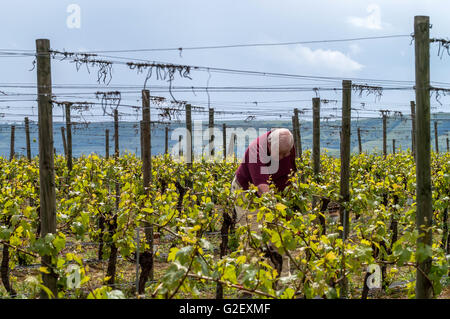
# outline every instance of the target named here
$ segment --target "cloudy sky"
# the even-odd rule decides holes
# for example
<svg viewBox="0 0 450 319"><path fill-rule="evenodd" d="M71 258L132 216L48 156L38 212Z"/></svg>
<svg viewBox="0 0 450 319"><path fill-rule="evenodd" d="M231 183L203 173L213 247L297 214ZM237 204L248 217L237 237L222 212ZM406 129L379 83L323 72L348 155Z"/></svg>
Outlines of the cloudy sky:
<svg viewBox="0 0 450 319"><path fill-rule="evenodd" d="M192 80L175 77L173 86L194 87L183 92L174 90L173 94L176 99L189 101L194 105L230 112L246 111L260 119L276 116L289 118L293 108L310 110L311 98L317 95L324 99L337 100L330 106L340 107L342 93L331 88L339 88L342 79L350 78L359 84L374 84L373 80L383 80L380 85L388 87L412 87L414 79L414 46L409 36L413 31L414 15L429 15L432 24L431 37L450 38L449 2L442 0L417 1L413 0L366 1L362 0L321 0L311 1L289 0L130 0L125 1L83 0L53 0L27 1L2 1L0 15L1 50L32 53L35 48L35 38L50 38L52 50L81 51L116 51L101 54L112 56L121 61L148 60L187 65L296 75L296 77L281 77L224 73L204 70L191 72ZM54 85L67 86L53 89L59 100L96 100L92 92L112 90L120 86L130 86L122 96L122 103L132 105L140 105L140 91L146 77L122 65L114 65L110 85L98 84L95 68L88 73L84 66L77 72L74 62L52 60L52 80ZM23 114L36 114L35 88L23 86L36 84L36 72L31 70L34 56L0 55L0 90L6 94L0 101L0 112L5 114L2 122L20 119ZM415 99L413 90L385 90L382 97L353 94L353 107L368 110L366 114L381 108L409 112L409 101ZM199 50L159 51L116 52L120 50L232 45L238 44L297 42L387 36L402 35L403 37L372 40L312 43L277 46L265 46ZM446 82L441 86L450 87L450 57L446 53L440 59L437 45L431 45L431 77L433 81ZM152 77L146 85L152 94L169 98L168 83ZM433 111L449 111L449 99L442 96L441 105L432 99ZM255 92L236 92L236 89L218 92L218 87L248 87L261 87ZM301 79L301 75L327 77L322 81L312 78ZM232 114L222 114L218 119L232 118ZM394 83L384 80L411 81ZM318 87L320 91L314 92L312 87ZM78 90L74 85L84 85ZM83 93L76 96L71 93Z"/></svg>

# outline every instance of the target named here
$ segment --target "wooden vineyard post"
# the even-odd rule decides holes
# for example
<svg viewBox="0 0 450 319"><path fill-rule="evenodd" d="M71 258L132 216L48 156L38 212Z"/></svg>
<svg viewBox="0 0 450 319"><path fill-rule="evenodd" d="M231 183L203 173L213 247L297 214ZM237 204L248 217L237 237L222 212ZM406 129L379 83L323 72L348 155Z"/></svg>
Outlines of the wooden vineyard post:
<svg viewBox="0 0 450 319"><path fill-rule="evenodd" d="M36 39L37 82L38 104L39 150L40 201L41 234L41 238L45 238L47 234L56 234L56 204L55 185L53 137L52 108L52 91L51 72L50 49L50 41L47 39ZM57 298L57 276L52 269L48 269L49 273L42 273L43 285L47 287L52 293L54 298ZM51 256L46 255L41 257L43 266L49 265L53 266ZM41 290L41 298L45 299L50 298L45 291Z"/></svg>
<svg viewBox="0 0 450 319"><path fill-rule="evenodd" d="M29 118L27 117L25 117L25 128L26 148L26 152L28 161L31 161L31 146L30 135ZM36 231L37 235L36 237L39 237L40 233L40 217L38 217L38 226ZM33 198L29 198L29 204L32 208L35 204L35 202Z"/></svg>
<svg viewBox="0 0 450 319"><path fill-rule="evenodd" d="M222 134L223 140L222 138L223 146L223 159L225 162L227 157L226 140L226 125L224 122L222 125Z"/></svg>
<svg viewBox="0 0 450 319"><path fill-rule="evenodd" d="M72 163L72 129L71 116L71 103L66 103L65 105L66 125L67 145L67 156L66 161L67 159L67 165L69 172L71 171L73 166Z"/></svg>
<svg viewBox="0 0 450 319"><path fill-rule="evenodd" d="M150 95L149 90L142 90L142 120L141 131L142 153L141 155L143 163L143 185L145 193L147 196L149 192L149 188L152 178L151 147L151 141L150 122L151 118L150 111ZM148 221L148 218L144 223L144 231L147 243L149 247L148 251L145 251L140 258L141 267L142 269L139 281L139 294L143 294L145 289L145 285L148 280L153 280L154 275L153 272L153 261L154 257L153 250L154 243L153 224Z"/></svg>
<svg viewBox="0 0 450 319"><path fill-rule="evenodd" d="M294 108L294 118L296 129L296 133L295 131L296 137L296 142L295 146L297 153L297 157L301 158L302 156L302 145L301 138L300 125L299 121L298 108Z"/></svg>
<svg viewBox="0 0 450 319"><path fill-rule="evenodd" d="M297 147L296 147L298 143L297 144L297 140L296 127L295 116L292 116L292 132L294 140L294 145L296 153L295 156L298 157L298 152Z"/></svg>
<svg viewBox="0 0 450 319"><path fill-rule="evenodd" d="M431 229L433 217L431 182L431 164L430 129L430 74L429 31L430 25L428 16L415 16L414 21L415 53L415 74L416 78L415 82L416 106L416 165L416 198L417 202L416 215L416 225L419 232L419 236L417 240L417 251L423 251L428 247L431 251L432 239L432 234ZM431 256L426 256L417 266L415 291L417 299L428 299L432 297L433 293L433 288L431 283L428 278L432 263Z"/></svg>
<svg viewBox="0 0 450 319"><path fill-rule="evenodd" d="M233 139L233 148L234 160L235 165L237 161L237 152L236 148L237 140L237 136L234 132Z"/></svg>
<svg viewBox="0 0 450 319"><path fill-rule="evenodd" d="M416 120L415 113L416 115L415 107L415 103L414 101L410 101L411 111L412 130L412 155L415 160L416 148L416 138L415 134L416 130Z"/></svg>
<svg viewBox="0 0 450 319"><path fill-rule="evenodd" d="M65 134L65 130L64 126L61 126L61 134L63 145L64 154L67 160L68 155L67 152L67 147Z"/></svg>
<svg viewBox="0 0 450 319"><path fill-rule="evenodd" d="M169 128L167 125L165 128L165 149L164 154L168 154L169 145L168 140L169 142Z"/></svg>
<svg viewBox="0 0 450 319"><path fill-rule="evenodd" d="M345 244L349 234L349 214L346 206L350 199L350 156L351 112L351 96L352 82L348 80L343 80L342 85L343 89L342 98L342 125L341 134L340 157L341 161L340 184L340 222L343 229L341 232L341 236ZM348 282L345 273L345 250L343 253L341 271L341 277L343 277L340 283L340 287L341 291L340 296L344 298L347 296Z"/></svg>
<svg viewBox="0 0 450 319"><path fill-rule="evenodd" d="M387 153L387 116L384 111L382 115L383 129L383 156L386 157Z"/></svg>
<svg viewBox="0 0 450 319"><path fill-rule="evenodd" d="M435 149L436 153L439 153L439 148L438 131L438 125L437 121L434 121L434 128L435 144Z"/></svg>
<svg viewBox="0 0 450 319"><path fill-rule="evenodd" d="M351 81L344 79L343 84L342 118L341 143L340 151L341 163L341 170L340 193L342 203L347 203L350 198L349 188L350 172L350 132L351 110ZM349 219L348 212L342 204L340 208L341 222L344 230L342 233L342 237L346 240L349 230Z"/></svg>
<svg viewBox="0 0 450 319"><path fill-rule="evenodd" d="M313 141L312 158L314 178L316 183L319 183L320 167L320 106L320 98L312 98L313 110ZM322 228L321 230L321 234L326 234L326 228L325 219L321 212L318 216ZM318 201L317 196L313 196L312 206L314 210L316 206ZM297 130L299 129L297 125Z"/></svg>
<svg viewBox="0 0 450 319"><path fill-rule="evenodd" d="M117 216L119 208L120 196L120 186L119 182L120 174L114 174L115 194L115 212L110 214L108 222L109 233L112 238L117 228ZM115 278L117 261L118 248L113 240L110 245L110 253L108 262L107 273L107 277L109 277L107 284L112 286L115 282ZM117 165L119 158L120 154L119 149L119 127L118 112L117 107L114 111L114 131L115 149L114 156L115 164Z"/></svg>
<svg viewBox="0 0 450 319"><path fill-rule="evenodd" d="M392 151L394 155L396 152L396 141L394 138L392 141Z"/></svg>
<svg viewBox="0 0 450 319"><path fill-rule="evenodd" d="M193 139L192 122L191 110L191 106L190 104L186 104L186 132L185 136L186 140L185 161L188 171L189 172L192 170L193 164L193 142L192 144ZM187 173L185 185L188 187L192 187L193 182L191 178L191 173Z"/></svg>
<svg viewBox="0 0 450 319"><path fill-rule="evenodd" d="M178 146L179 144L179 147L178 153L180 160L183 155L182 140L182 135L180 135L179 138L178 142L179 142Z"/></svg>
<svg viewBox="0 0 450 319"><path fill-rule="evenodd" d="M114 154L115 158L118 158L120 154L119 145L119 124L118 115L118 111L116 108L114 111L114 139L115 145Z"/></svg>
<svg viewBox="0 0 450 319"><path fill-rule="evenodd" d="M149 162L149 184L151 183L153 179L152 170L152 151L151 126L151 118L150 103L150 99L149 97L148 108L148 142ZM153 281L153 276L152 279Z"/></svg>
<svg viewBox="0 0 450 319"><path fill-rule="evenodd" d="M99 230L100 230L98 250L98 260L103 260L103 251L104 243L103 238L105 226L105 223L107 216L103 215L99 215ZM105 160L108 161L109 159L109 129L105 129ZM109 195L110 197L110 182L108 179L107 184L108 197Z"/></svg>
<svg viewBox="0 0 450 319"><path fill-rule="evenodd" d="M110 149L109 144L109 129L106 129L105 132L105 158L108 159L109 159L109 147Z"/></svg>
<svg viewBox="0 0 450 319"><path fill-rule="evenodd" d="M358 142L359 154L362 154L362 148L361 133L360 127L358 127L357 132L358 138Z"/></svg>
<svg viewBox="0 0 450 319"><path fill-rule="evenodd" d="M234 133L231 133L230 140L228 146L228 151L227 155L229 156L233 156L234 160L235 160L236 155L235 151L236 141L236 133L232 132Z"/></svg>
<svg viewBox="0 0 450 319"><path fill-rule="evenodd" d="M313 167L314 175L317 177L320 173L320 98L313 98L313 155L312 153L313 160Z"/></svg>
<svg viewBox="0 0 450 319"><path fill-rule="evenodd" d="M142 142L143 140L143 159L144 161L143 166L144 188L148 188L150 184L152 178L151 169L152 171L151 152L151 142L150 119L151 119L150 112L150 95L149 90L142 90L142 103L143 103L142 107L143 135Z"/></svg>
<svg viewBox="0 0 450 319"><path fill-rule="evenodd" d="M98 251L98 260L102 260L103 258L103 250L104 244L103 237L105 226L106 216L100 216L99 219L99 227L100 231ZM105 129L105 160L108 161L109 159L109 129ZM107 181L107 185L108 197L110 194L110 183L111 182Z"/></svg>
<svg viewBox="0 0 450 319"><path fill-rule="evenodd" d="M26 145L26 152L28 161L31 161L31 149L30 136L29 125L29 121L28 117L25 117L25 127Z"/></svg>
<svg viewBox="0 0 450 319"><path fill-rule="evenodd" d="M185 160L187 164L188 168L192 168L193 157L192 130L192 123L191 110L191 106L190 104L186 104L186 149Z"/></svg>
<svg viewBox="0 0 450 319"><path fill-rule="evenodd" d="M209 121L208 125L209 133L209 152L208 157L214 157L215 153L214 142L215 138L214 133L214 108L209 108Z"/></svg>
<svg viewBox="0 0 450 319"><path fill-rule="evenodd" d="M298 143L298 139L297 130L298 130L297 125L295 118L295 116L292 116L292 124L293 128L292 132L294 140L295 154L296 158L300 157L299 156L299 151L297 147Z"/></svg>
<svg viewBox="0 0 450 319"><path fill-rule="evenodd" d="M449 138L446 138L447 152L448 154L450 152L449 145Z"/></svg>
<svg viewBox="0 0 450 319"><path fill-rule="evenodd" d="M222 225L220 233L221 235L220 254L220 258L225 257L228 245L228 235L230 230L231 222L228 212L223 211L223 218ZM227 158L226 131L226 125L224 122L222 125L223 159L225 163ZM217 281L216 288L216 299L223 299L223 285Z"/></svg>
<svg viewBox="0 0 450 319"><path fill-rule="evenodd" d="M11 127L10 145L10 160L13 160L15 156L15 127L13 124Z"/></svg>

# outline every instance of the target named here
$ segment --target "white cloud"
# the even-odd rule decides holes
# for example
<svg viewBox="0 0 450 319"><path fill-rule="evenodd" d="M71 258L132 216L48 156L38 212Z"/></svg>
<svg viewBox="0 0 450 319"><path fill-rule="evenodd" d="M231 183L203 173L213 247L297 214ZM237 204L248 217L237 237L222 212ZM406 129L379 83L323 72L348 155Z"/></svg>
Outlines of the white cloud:
<svg viewBox="0 0 450 319"><path fill-rule="evenodd" d="M347 18L347 22L357 27L365 28L375 30L381 30L382 28L381 15L381 10L378 4L371 4L367 7L366 11L370 14L368 16L364 17L349 17Z"/></svg>
<svg viewBox="0 0 450 319"><path fill-rule="evenodd" d="M343 74L349 74L361 70L364 66L354 60L347 55L340 51L326 49L328 50L318 49L314 50L305 46L298 45L294 48L281 48L275 52L277 58L289 63L306 68L310 68L323 71L337 71Z"/></svg>

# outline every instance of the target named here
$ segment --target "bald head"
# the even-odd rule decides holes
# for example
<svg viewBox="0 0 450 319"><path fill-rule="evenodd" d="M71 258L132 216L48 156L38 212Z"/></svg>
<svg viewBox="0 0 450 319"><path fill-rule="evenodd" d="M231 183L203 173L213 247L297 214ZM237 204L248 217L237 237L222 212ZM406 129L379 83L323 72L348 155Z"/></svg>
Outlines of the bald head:
<svg viewBox="0 0 450 319"><path fill-rule="evenodd" d="M288 156L294 144L294 141L293 136L289 129L284 128L280 128L272 131L268 138L268 142L269 142L271 146L271 152L277 150L278 148L278 153L279 153L281 158L282 157Z"/></svg>

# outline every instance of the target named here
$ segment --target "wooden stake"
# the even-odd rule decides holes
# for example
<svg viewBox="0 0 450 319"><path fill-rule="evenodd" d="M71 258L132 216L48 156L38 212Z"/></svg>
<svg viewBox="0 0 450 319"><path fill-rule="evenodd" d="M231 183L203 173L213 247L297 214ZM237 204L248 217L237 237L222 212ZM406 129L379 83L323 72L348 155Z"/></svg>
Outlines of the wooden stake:
<svg viewBox="0 0 450 319"><path fill-rule="evenodd" d="M296 129L297 129L296 125L295 114L295 108L294 110L294 115L292 117L292 132L294 140L294 144L295 150L296 151L295 156L298 157L298 148L297 150L298 143Z"/></svg>
<svg viewBox="0 0 450 319"><path fill-rule="evenodd" d="M313 141L312 158L314 178L317 183L319 183L320 167L320 98L312 98L313 112ZM325 219L323 215L319 213L318 218L322 227L321 231L321 235L324 235L326 230L326 223ZM312 206L315 210L318 200L319 201L317 196L313 196ZM298 125L297 128L298 131Z"/></svg>
<svg viewBox="0 0 450 319"><path fill-rule="evenodd" d="M114 175L115 183L115 212L110 217L108 226L109 230L110 236L114 235L117 229L117 218L119 209L120 197L120 191L119 174ZM113 240L110 244L110 254L108 262L107 272L107 276L110 277L107 283L112 286L115 282L115 278L117 261L118 248ZM115 163L118 163L119 158L120 154L119 149L119 130L118 111L116 108L114 111L114 128L115 150L114 157Z"/></svg>
<svg viewBox="0 0 450 319"><path fill-rule="evenodd" d="M342 117L341 142L340 150L341 156L341 174L340 189L341 203L344 204L350 200L350 194L349 190L350 182L350 151L351 105L351 87L352 83L348 80L344 80L342 85L343 85ZM342 205L340 208L341 223L344 230L342 233L344 239L348 238L349 228L349 217L348 212Z"/></svg>
<svg viewBox="0 0 450 319"><path fill-rule="evenodd" d="M415 87L416 99L416 143L417 148L416 152L416 178L417 182L416 191L416 225L419 232L419 236L417 242L417 251L424 251L425 246L431 250L432 240L432 236L431 229L433 217L431 181L431 171L430 124L430 90L429 31L430 25L428 16L415 16L414 23L415 51L415 65L416 83ZM424 260L418 263L416 274L416 285L415 290L417 299L427 299L432 297L433 293L433 289L432 284L427 277L430 271L432 262L431 255Z"/></svg>
<svg viewBox="0 0 450 319"><path fill-rule="evenodd" d="M193 138L192 121L191 110L191 106L190 104L186 104L186 145L186 150L185 161L188 171L188 172L192 172L193 162L193 142L192 144ZM188 173L186 177L185 184L188 187L192 187L193 183L192 177L190 173L189 173Z"/></svg>
<svg viewBox="0 0 450 319"><path fill-rule="evenodd" d="M64 152L65 158L66 156L66 162L68 157L67 148L65 133L65 129L64 126L61 126L61 133L63 145Z"/></svg>
<svg viewBox="0 0 450 319"><path fill-rule="evenodd" d="M359 154L362 154L362 148L361 133L360 129L358 126L357 132L358 138Z"/></svg>
<svg viewBox="0 0 450 319"><path fill-rule="evenodd" d="M226 124L224 123L223 122L222 127L223 147L223 159L225 162L227 157L226 146Z"/></svg>
<svg viewBox="0 0 450 319"><path fill-rule="evenodd" d="M313 153L312 155L313 159L313 172L317 179L317 177L320 173L320 98L314 98L312 99L313 107Z"/></svg>
<svg viewBox="0 0 450 319"><path fill-rule="evenodd" d="M215 153L214 142L215 138L214 133L214 108L209 108L209 126L208 124L209 132L209 156L214 157Z"/></svg>
<svg viewBox="0 0 450 319"><path fill-rule="evenodd" d="M150 184L152 178L151 169L152 171L151 154L151 143L150 120L150 95L149 90L142 90L142 104L143 102L142 111L142 115L143 129L142 133L143 151L142 157L143 161L143 178L144 188L148 188Z"/></svg>
<svg viewBox="0 0 450 319"><path fill-rule="evenodd" d="M438 130L438 125L437 121L434 121L434 127L435 143L435 149L436 153L439 153L439 147Z"/></svg>
<svg viewBox="0 0 450 319"><path fill-rule="evenodd" d="M120 154L119 147L119 124L118 115L118 111L116 108L114 111L114 132L115 150L115 157L118 158Z"/></svg>
<svg viewBox="0 0 450 319"><path fill-rule="evenodd" d="M141 131L143 147L142 148L143 172L143 186L146 194L148 195L150 183L152 179L151 145L150 119L150 95L149 90L142 90L142 119ZM153 244L153 225L147 221L144 222L145 227L144 232L149 249L147 250L148 256L151 261L144 265L139 284L140 294L144 293L145 285L148 279L153 280L154 275L153 266Z"/></svg>
<svg viewBox="0 0 450 319"><path fill-rule="evenodd" d="M392 141L393 154L397 153L396 152L396 141L394 138Z"/></svg>
<svg viewBox="0 0 450 319"><path fill-rule="evenodd" d="M228 148L228 153L227 155L231 156L232 154L234 163L236 163L237 158L236 153L236 145L237 137L236 133L233 132L230 137L230 140Z"/></svg>
<svg viewBox="0 0 450 319"><path fill-rule="evenodd" d="M109 144L109 129L105 129L105 158L108 159L109 159L109 147L110 149Z"/></svg>
<svg viewBox="0 0 450 319"><path fill-rule="evenodd" d="M228 147L228 151L227 155L230 156L234 156L235 144L235 137L234 139L235 133L233 133L235 132L231 133L229 142Z"/></svg>
<svg viewBox="0 0 450 319"><path fill-rule="evenodd" d="M292 128L293 126L292 132L294 140L295 154L296 157L298 157L298 152L299 152L297 148L298 143L297 136L297 129L296 125L295 116L292 116Z"/></svg>
<svg viewBox="0 0 450 319"><path fill-rule="evenodd" d="M186 153L185 157L186 157L185 161L186 161L188 168L192 168L193 157L192 130L191 104L186 104Z"/></svg>
<svg viewBox="0 0 450 319"><path fill-rule="evenodd" d="M296 137L297 143L295 146L297 153L297 157L301 158L302 156L302 147L301 134L299 118L299 113L298 108L294 108L294 112L296 131Z"/></svg>
<svg viewBox="0 0 450 319"><path fill-rule="evenodd" d="M50 41L47 39L36 39L37 82L38 104L39 150L40 201L41 231L41 238L45 238L47 234L56 234L56 204L55 185L53 137L52 108L52 91L51 72L50 49ZM52 269L48 269L50 273L42 273L43 283L53 294L57 299L57 276ZM42 264L53 265L51 256L42 256ZM45 291L41 290L41 298L45 299L49 298Z"/></svg>
<svg viewBox="0 0 450 319"><path fill-rule="evenodd" d="M169 128L167 125L165 128L165 150L164 154L168 154L169 144L168 142L169 138L168 140L169 134Z"/></svg>
<svg viewBox="0 0 450 319"><path fill-rule="evenodd" d="M71 103L66 103L65 106L66 123L67 145L67 165L69 172L71 171L73 166L72 161L72 133L71 126L72 128L71 117Z"/></svg>
<svg viewBox="0 0 450 319"><path fill-rule="evenodd" d="M11 127L10 148L10 160L14 160L13 159L15 156L15 144L14 146L15 138L15 127L13 124Z"/></svg>
<svg viewBox="0 0 450 319"><path fill-rule="evenodd" d="M26 146L27 158L30 162L31 160L31 153L30 136L29 125L29 121L28 117L25 117L25 126L26 142Z"/></svg>
<svg viewBox="0 0 450 319"><path fill-rule="evenodd" d="M345 243L348 237L349 231L349 211L343 207L350 201L350 151L351 118L351 96L352 82L348 80L344 80L342 83L342 125L341 134L340 157L341 161L340 184L340 198L341 202L340 209L340 221L343 228L341 232L341 237ZM341 274L344 278L340 283L341 295L340 293L341 298L346 298L348 291L348 281L345 274L345 251L340 252L344 254L342 259Z"/></svg>

